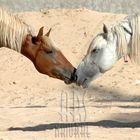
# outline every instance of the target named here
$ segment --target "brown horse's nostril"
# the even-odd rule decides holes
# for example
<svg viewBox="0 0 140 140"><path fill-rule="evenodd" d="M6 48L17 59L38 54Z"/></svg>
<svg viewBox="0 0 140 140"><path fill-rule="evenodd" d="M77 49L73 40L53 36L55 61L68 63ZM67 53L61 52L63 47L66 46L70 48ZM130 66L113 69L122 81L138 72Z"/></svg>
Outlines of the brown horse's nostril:
<svg viewBox="0 0 140 140"><path fill-rule="evenodd" d="M75 82L77 79L76 71L77 69L75 67L71 76L71 82Z"/></svg>
<svg viewBox="0 0 140 140"><path fill-rule="evenodd" d="M73 68L72 72L71 70L65 70L64 82L67 84L70 84L75 82L76 80L75 81L76 68Z"/></svg>

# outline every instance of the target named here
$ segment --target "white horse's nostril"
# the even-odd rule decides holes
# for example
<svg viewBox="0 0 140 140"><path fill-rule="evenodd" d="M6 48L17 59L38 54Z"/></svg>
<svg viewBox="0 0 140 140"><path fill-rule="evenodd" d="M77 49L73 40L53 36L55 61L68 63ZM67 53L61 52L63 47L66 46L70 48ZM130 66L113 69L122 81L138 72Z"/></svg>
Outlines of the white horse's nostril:
<svg viewBox="0 0 140 140"><path fill-rule="evenodd" d="M77 74L76 76L75 74L74 80L76 81L78 78Z"/></svg>
<svg viewBox="0 0 140 140"><path fill-rule="evenodd" d="M86 79L83 81L84 84L87 80L87 78L84 78Z"/></svg>

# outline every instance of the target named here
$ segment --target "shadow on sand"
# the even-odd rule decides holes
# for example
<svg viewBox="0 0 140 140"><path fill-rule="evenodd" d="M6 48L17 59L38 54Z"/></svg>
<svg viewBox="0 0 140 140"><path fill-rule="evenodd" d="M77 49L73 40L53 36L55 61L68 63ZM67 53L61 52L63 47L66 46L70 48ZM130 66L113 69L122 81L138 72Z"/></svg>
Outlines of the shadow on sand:
<svg viewBox="0 0 140 140"><path fill-rule="evenodd" d="M101 120L103 121L93 122L88 122L72 123L57 123L45 124L41 124L36 126L26 127L12 127L7 130L11 131L42 131L56 129L66 128L75 127L90 126L95 126L109 128L140 128L140 121L132 122L121 122L109 120Z"/></svg>

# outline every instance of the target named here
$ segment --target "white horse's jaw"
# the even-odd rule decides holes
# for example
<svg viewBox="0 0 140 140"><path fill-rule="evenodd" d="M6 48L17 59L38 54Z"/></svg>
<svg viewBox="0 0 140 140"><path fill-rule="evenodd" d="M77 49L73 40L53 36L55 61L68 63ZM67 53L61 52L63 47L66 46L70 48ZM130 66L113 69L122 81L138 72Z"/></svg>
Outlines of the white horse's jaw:
<svg viewBox="0 0 140 140"><path fill-rule="evenodd" d="M83 60L78 67L76 71L77 81L76 80L77 85L82 86L84 88L88 87L89 83L94 79L96 79L96 78L100 73L99 67L96 65L87 65Z"/></svg>
<svg viewBox="0 0 140 140"><path fill-rule="evenodd" d="M113 45L112 48L108 48L104 49L104 53L103 51L102 55L100 55L96 62L96 64L98 64L100 68L100 71L103 73L111 69L117 61L118 59L118 58L115 51L116 49L115 45L114 47Z"/></svg>

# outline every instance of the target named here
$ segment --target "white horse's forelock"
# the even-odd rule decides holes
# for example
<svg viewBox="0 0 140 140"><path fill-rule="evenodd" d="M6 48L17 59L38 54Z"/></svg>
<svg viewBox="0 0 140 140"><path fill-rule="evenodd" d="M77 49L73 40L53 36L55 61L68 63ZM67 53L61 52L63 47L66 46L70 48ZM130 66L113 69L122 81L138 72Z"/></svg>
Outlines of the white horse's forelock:
<svg viewBox="0 0 140 140"><path fill-rule="evenodd" d="M95 49L96 46L98 46L99 50L102 46L106 46L107 41L104 39L103 34L98 34L91 42L87 51L87 55L90 51L91 53L91 50Z"/></svg>
<svg viewBox="0 0 140 140"><path fill-rule="evenodd" d="M4 46L14 50L18 52L22 51L21 50L21 48L23 41L23 40L27 34L32 34L32 32L31 27L26 24L17 17L12 15L10 12L3 10L5 9L0 9L0 47Z"/></svg>

